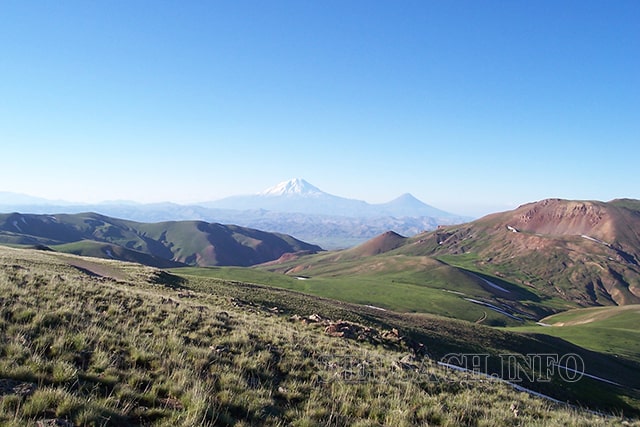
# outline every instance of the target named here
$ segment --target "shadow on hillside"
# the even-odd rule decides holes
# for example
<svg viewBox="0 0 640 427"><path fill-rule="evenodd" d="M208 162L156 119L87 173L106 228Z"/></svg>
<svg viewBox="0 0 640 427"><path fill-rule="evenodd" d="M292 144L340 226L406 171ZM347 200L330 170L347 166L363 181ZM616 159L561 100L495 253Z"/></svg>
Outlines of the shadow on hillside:
<svg viewBox="0 0 640 427"><path fill-rule="evenodd" d="M460 267L456 267L467 274L474 275L493 283L510 292L508 293L498 291L501 297L508 299L519 300L525 300L535 302L541 302L541 298L534 293L522 287L497 277L480 272L467 269ZM487 289L492 290L488 286Z"/></svg>
<svg viewBox="0 0 640 427"><path fill-rule="evenodd" d="M173 289L183 289L186 287L184 286L186 279L167 272L163 270L157 270L152 273L149 279L150 283L161 285Z"/></svg>

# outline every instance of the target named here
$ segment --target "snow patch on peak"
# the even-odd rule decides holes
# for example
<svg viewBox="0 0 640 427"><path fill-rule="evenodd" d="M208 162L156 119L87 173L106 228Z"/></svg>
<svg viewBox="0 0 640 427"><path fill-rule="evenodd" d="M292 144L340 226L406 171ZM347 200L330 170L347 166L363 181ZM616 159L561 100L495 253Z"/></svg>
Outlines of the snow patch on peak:
<svg viewBox="0 0 640 427"><path fill-rule="evenodd" d="M425 204L419 200L414 196L410 193L405 193L390 202L391 203L412 203Z"/></svg>
<svg viewBox="0 0 640 427"><path fill-rule="evenodd" d="M299 178L295 178L290 180L282 182L259 193L260 196L318 196L326 194L303 179Z"/></svg>

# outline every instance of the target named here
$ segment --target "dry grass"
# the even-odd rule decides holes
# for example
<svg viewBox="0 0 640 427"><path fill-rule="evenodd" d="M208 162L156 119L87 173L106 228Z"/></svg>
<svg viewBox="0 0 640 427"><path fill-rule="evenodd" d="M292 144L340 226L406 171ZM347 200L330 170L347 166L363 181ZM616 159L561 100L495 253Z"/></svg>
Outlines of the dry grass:
<svg viewBox="0 0 640 427"><path fill-rule="evenodd" d="M70 265L66 256L0 247L0 424L11 426L33 425L35 421L46 419L66 420L74 425L102 426L153 425L163 426L252 425L336 426L427 425L459 426L546 425L620 425L622 418L607 418L547 402L492 381L466 381L462 374L443 370L428 360L407 359L401 349L327 336L319 325L293 322L266 307L235 302L225 296L182 289L179 279L138 265L110 263L103 271L119 267L119 279L100 277Z"/></svg>

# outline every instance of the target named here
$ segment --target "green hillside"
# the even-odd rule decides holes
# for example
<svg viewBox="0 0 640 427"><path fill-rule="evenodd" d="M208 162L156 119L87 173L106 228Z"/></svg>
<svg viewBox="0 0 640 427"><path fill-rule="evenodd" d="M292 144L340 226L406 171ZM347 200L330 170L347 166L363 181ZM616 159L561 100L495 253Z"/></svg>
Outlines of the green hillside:
<svg viewBox="0 0 640 427"><path fill-rule="evenodd" d="M640 362L640 310L640 305L628 305L630 306L614 307L590 308L572 310L542 319L541 323L551 326L533 326L513 328L512 330L523 332L531 332L542 333L561 338L591 350L611 354Z"/></svg>
<svg viewBox="0 0 640 427"><path fill-rule="evenodd" d="M257 266L256 269L284 274L290 277L299 277L306 280L288 281L283 279L275 286L283 286L316 295L405 312L430 313L493 325L514 325L527 320L538 319L561 310L577 306L557 298L552 298L519 284L506 282L503 278L487 275L471 267L451 265L445 257L441 259L396 253L400 249L374 255L367 255L371 251L360 246L349 250L311 255L296 258L291 260ZM218 272L210 271L212 276L220 276Z"/></svg>
<svg viewBox="0 0 640 427"><path fill-rule="evenodd" d="M300 257L292 257L263 265L258 268L291 276L304 276L308 279L293 288L312 294L408 312L428 312L493 325L514 325L519 322L539 319L558 312L580 307L635 304L640 303L640 214L637 208L640 202L627 199L605 203L601 202L550 199L522 206L512 211L494 214L467 224L445 227L406 239L391 232L383 234L355 248Z"/></svg>
<svg viewBox="0 0 640 427"><path fill-rule="evenodd" d="M114 259L131 262L134 262L154 267L165 268L175 267L183 265L181 263L162 258L113 244L89 240L83 240L78 242L56 245L51 245L49 248L55 251L72 254L100 258Z"/></svg>
<svg viewBox="0 0 640 427"><path fill-rule="evenodd" d="M93 213L74 214L36 215L14 213L0 215L0 243L30 246L48 246L57 250L82 255L138 262L151 266L166 267L182 265L212 266L219 265L232 265L247 266L274 260L287 253L321 251L320 247L302 242L288 235L265 232L243 227L198 221L174 221L154 223L141 223L113 218Z"/></svg>
<svg viewBox="0 0 640 427"><path fill-rule="evenodd" d="M330 298L352 303L376 307L380 309L419 313L432 313L472 321L483 320L486 324L507 322L508 318L465 300L460 294L448 292L446 283L439 280L434 281L434 277L430 275L428 283L423 283L410 277L403 279L392 274L384 275L368 274L352 275L341 275L337 277L302 277L298 278L254 269L225 268L182 268L171 270L178 274L186 274L228 280L236 280L268 285L297 291L317 296Z"/></svg>
<svg viewBox="0 0 640 427"><path fill-rule="evenodd" d="M529 289L545 297L564 300L583 307L605 305L640 304L640 213L637 201L628 200L611 202L575 201L549 199L524 205L512 211L493 214L468 224L443 228L411 238L404 245L393 252L400 254L429 256L444 260L450 264L479 271Z"/></svg>
<svg viewBox="0 0 640 427"><path fill-rule="evenodd" d="M38 251L0 248L0 355L0 424L10 426L32 425L37 422L64 425L100 425L111 426L166 425L178 426L207 425L516 425L640 425L639 421L619 416L640 414L640 401L630 388L640 384L637 366L612 357L586 352L563 341L517 334L433 316L402 315L309 296L287 290L187 275L180 277L139 265ZM446 368L435 363L449 352L473 352L492 354L536 351L575 352L584 357L591 371L626 385L615 387L585 379L573 384L555 378L549 383L531 384L544 393L581 405L572 407L539 398L500 382ZM617 414L602 416L583 410L585 406Z"/></svg>

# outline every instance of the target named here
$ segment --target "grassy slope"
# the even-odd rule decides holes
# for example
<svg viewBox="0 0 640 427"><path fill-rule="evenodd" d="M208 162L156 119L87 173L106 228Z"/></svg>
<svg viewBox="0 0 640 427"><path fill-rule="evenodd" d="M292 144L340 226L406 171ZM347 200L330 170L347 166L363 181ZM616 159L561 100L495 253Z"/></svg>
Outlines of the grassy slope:
<svg viewBox="0 0 640 427"><path fill-rule="evenodd" d="M268 307L276 307L281 311L306 315L313 313L322 313L337 319L345 319L375 326L383 325L386 329L397 328L412 342L424 343L433 359L439 359L451 353L459 354L475 353L488 354L488 372L500 376L502 367L500 360L501 355L514 354L518 355L535 354L578 354L585 362L586 372L631 387L622 389L584 378L578 384L548 383L524 384L539 391L556 397L600 409L614 407L626 413L635 413L640 407L640 396L636 390L640 389L640 365L627 359L608 356L585 350L569 343L544 334L515 334L462 321L444 318L428 314L407 314L384 311L323 298L311 298L307 295L274 288L270 286L253 285L240 282L232 282L234 286L229 288L227 282L204 277L199 282L194 276L186 275L195 288L239 298ZM182 269L176 271L186 272Z"/></svg>
<svg viewBox="0 0 640 427"><path fill-rule="evenodd" d="M482 272L475 267L475 258L464 257L468 262L457 263L457 259L444 256L440 259L417 255L407 255L394 251L373 256L360 256L358 248L344 251L316 254L277 264L267 264L256 267L262 270L284 273L290 276L303 275L311 278L293 288L317 295L363 304L368 304L401 311L431 313L472 321L483 319L484 323L492 325L509 324L514 325L519 323L504 315L463 299L468 298L485 301L498 306L508 305L513 313L524 312L535 318L542 318L559 310L576 307L575 305L542 295L535 290ZM482 278L487 279L508 290L508 293L498 291L485 283Z"/></svg>
<svg viewBox="0 0 640 427"><path fill-rule="evenodd" d="M180 266L180 263L157 257L141 252L113 244L88 240L58 245L51 245L50 248L55 251L71 254L101 258L107 258L140 263L146 265L162 268L167 268Z"/></svg>
<svg viewBox="0 0 640 427"><path fill-rule="evenodd" d="M409 255L446 256L456 265L459 257L466 263L470 254L474 256L473 268L490 275L499 274L510 282L535 289L542 295L577 303L583 306L639 303L640 299L636 294L640 288L640 271L637 264L638 257L640 213L637 209L639 202L630 200L611 203L552 200L525 205L513 211L490 215L468 224L453 226L420 235L408 240L406 245L395 252ZM583 237L585 235L609 243L608 245ZM514 234L507 226L512 226L521 231Z"/></svg>
<svg viewBox="0 0 640 427"><path fill-rule="evenodd" d="M316 277L305 280L301 280L279 274L246 269L230 268L203 269L193 268L181 268L172 270L179 274L188 274L197 276L249 282L298 291L317 296L331 298L347 302L364 305L369 305L389 310L424 313L435 313L453 317L458 317L472 321L482 318L486 310L475 304L462 300L459 295L445 292L440 288L433 288L408 282L400 282L396 277L366 276L346 276L335 278ZM500 317L491 315L490 319Z"/></svg>
<svg viewBox="0 0 640 427"><path fill-rule="evenodd" d="M321 248L307 244L287 235L262 231L233 225L226 225L196 221L173 221L151 224L136 224L137 229L145 239L162 244L171 251L171 255L176 260L184 263L203 266L220 265L251 265L277 258L284 253L310 249L317 250Z"/></svg>
<svg viewBox="0 0 640 427"><path fill-rule="evenodd" d="M421 361L419 375L398 367L407 350L404 341L359 342L324 335L324 326L288 321L290 314L317 312L327 317L348 318L383 329L396 326L413 339L422 338L434 354L485 343L483 348L508 349L515 344L531 349L543 341L429 316L404 316L325 300L283 290L191 276L182 279L142 266L26 250L0 248L0 424L22 426L44 418L68 419L76 425L321 425L521 425L618 425L621 418L605 418L550 403L491 381L470 381L468 376L436 367L428 358Z"/></svg>
<svg viewBox="0 0 640 427"><path fill-rule="evenodd" d="M408 312L429 312L472 321L480 320L491 325L515 325L515 321L485 306L474 304L463 298L471 298L498 306L520 317L523 312L536 319L577 307L637 303L640 297L635 295L640 287L640 271L634 262L637 245L638 201L623 200L612 203L549 200L527 205L510 212L491 215L472 223L443 228L408 239L387 232L353 249L314 255L258 267L265 270L311 278L301 283L283 282L275 284L321 296ZM509 291L503 292L486 285L487 280ZM516 226L521 231L514 233L509 227Z"/></svg>
<svg viewBox="0 0 640 427"><path fill-rule="evenodd" d="M617 355L640 362L640 306L636 305L627 306L579 309L569 311L545 318L541 321L553 327L532 326L512 328L517 331L542 333L561 338L586 348L596 351Z"/></svg>
<svg viewBox="0 0 640 427"><path fill-rule="evenodd" d="M472 321L483 319L485 323L509 322L508 318L464 299L460 293L477 298L489 299L492 294L478 285L477 280L442 265L437 265L428 272L414 270L407 265L430 260L404 258L399 261L390 258L384 261L395 266L385 271L376 271L375 266L354 263L355 268L347 272L320 272L316 270L302 272L313 274L305 280L296 279L295 275L291 276L253 269L224 268L202 269L194 268L176 269L175 272L224 279L237 280L274 286L338 300L403 312L430 313ZM379 264L381 260L376 260L372 263ZM349 268L349 264L342 264L343 267Z"/></svg>
<svg viewBox="0 0 640 427"><path fill-rule="evenodd" d="M319 250L320 248L297 240L287 235L272 233L231 225L212 224L200 221L175 221L156 223L142 223L113 218L93 213L47 215L15 214L0 214L0 242L27 245L58 245L61 250L69 248L71 252L85 255L110 258L103 249L97 248L98 244L88 245L87 240L120 246L122 250L111 248L110 252L121 260L142 262L157 266L170 266L171 262L162 263L158 258L185 264L205 266L214 265L251 265L275 259L284 253L302 250ZM131 251L147 254L146 258ZM64 244L76 243L69 247Z"/></svg>

